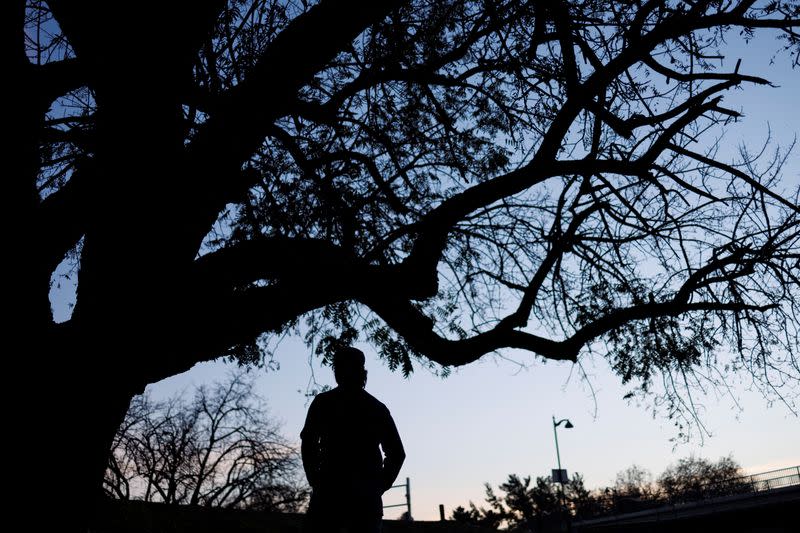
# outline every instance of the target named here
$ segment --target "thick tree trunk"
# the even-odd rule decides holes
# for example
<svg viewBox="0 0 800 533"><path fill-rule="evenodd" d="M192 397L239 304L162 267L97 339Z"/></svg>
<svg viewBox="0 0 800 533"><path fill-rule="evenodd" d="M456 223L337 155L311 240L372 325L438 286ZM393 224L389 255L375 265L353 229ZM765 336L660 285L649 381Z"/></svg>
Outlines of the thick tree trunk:
<svg viewBox="0 0 800 533"><path fill-rule="evenodd" d="M87 531L97 504L102 496L102 481L113 436L124 417L134 391L129 381L117 373L112 373L105 369L89 373L65 353L29 351L17 355L11 362L9 376L17 386L7 384L4 390L11 425L5 441L6 480L11 490L11 501L7 503L6 519L26 529L78 532ZM35 342L41 348L50 342ZM58 353L53 364L49 356Z"/></svg>
<svg viewBox="0 0 800 533"><path fill-rule="evenodd" d="M73 479L68 490L64 492L70 495L65 499L66 513L75 527L75 531L85 531L91 523L98 504L103 496L102 484L108 456L114 435L125 416L132 394L121 387L110 377L91 376L82 383L75 379L72 383L80 386L80 391L63 390L61 399L65 412L71 414L62 418L59 434L64 435L63 459L67 462L65 480ZM54 405L59 405L59 398L54 398Z"/></svg>

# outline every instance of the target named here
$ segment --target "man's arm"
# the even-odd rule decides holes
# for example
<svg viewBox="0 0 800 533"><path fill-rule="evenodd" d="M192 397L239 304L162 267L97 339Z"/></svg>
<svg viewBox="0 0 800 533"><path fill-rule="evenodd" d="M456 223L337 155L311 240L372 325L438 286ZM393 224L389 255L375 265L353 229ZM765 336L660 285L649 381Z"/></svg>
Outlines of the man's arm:
<svg viewBox="0 0 800 533"><path fill-rule="evenodd" d="M320 459L318 417L318 405L313 400L308 412L304 427L300 434L301 438L301 454L304 470L309 484L313 489L317 487L319 476L319 467Z"/></svg>
<svg viewBox="0 0 800 533"><path fill-rule="evenodd" d="M385 456L383 463L382 476L382 489L385 491L393 485L399 473L406 456L401 439L395 424L388 410L386 410L386 420L384 424L384 430L381 439L381 446Z"/></svg>

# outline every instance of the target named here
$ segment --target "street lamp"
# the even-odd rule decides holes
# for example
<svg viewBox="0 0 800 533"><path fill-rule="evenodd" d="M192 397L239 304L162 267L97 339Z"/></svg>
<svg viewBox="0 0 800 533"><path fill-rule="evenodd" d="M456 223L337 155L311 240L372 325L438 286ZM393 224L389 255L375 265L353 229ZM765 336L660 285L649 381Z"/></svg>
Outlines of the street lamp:
<svg viewBox="0 0 800 533"><path fill-rule="evenodd" d="M554 416L552 417L553 423L553 427L556 447L558 464L558 478L561 488L561 500L559 508L559 515L563 521L563 514L565 507L564 483L567 481L566 471L562 470L561 465L557 434L557 427L563 423L565 423L565 429L569 429L574 427L572 423L567 419L561 419L557 423ZM562 530L565 526L562 521Z"/></svg>
<svg viewBox="0 0 800 533"><path fill-rule="evenodd" d="M558 451L558 427L565 422L564 427L566 429L570 429L574 427L568 419L563 418L556 423L556 417L553 415L553 435L556 439L556 457L558 460L558 480L561 485L561 504L558 512L560 516L563 512L564 504L564 483L567 479L567 473L563 470L561 470L561 452Z"/></svg>
<svg viewBox="0 0 800 533"><path fill-rule="evenodd" d="M566 482L566 473L562 470L561 465L560 458L560 454L557 435L557 427L564 423L565 423L565 429L570 429L574 427L572 423L567 419L562 419L556 422L554 415L552 418L557 455L558 465L558 478L561 484L562 490L562 494L565 480Z"/></svg>

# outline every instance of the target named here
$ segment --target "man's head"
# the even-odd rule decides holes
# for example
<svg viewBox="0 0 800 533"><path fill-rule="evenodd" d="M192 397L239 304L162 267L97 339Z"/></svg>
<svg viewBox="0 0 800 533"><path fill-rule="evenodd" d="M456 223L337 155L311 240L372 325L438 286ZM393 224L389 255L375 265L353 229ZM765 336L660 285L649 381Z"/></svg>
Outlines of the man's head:
<svg viewBox="0 0 800 533"><path fill-rule="evenodd" d="M367 374L365 367L365 357L363 352L356 348L348 346L337 350L333 355L333 368L336 381L339 386L351 386L363 388L366 384Z"/></svg>

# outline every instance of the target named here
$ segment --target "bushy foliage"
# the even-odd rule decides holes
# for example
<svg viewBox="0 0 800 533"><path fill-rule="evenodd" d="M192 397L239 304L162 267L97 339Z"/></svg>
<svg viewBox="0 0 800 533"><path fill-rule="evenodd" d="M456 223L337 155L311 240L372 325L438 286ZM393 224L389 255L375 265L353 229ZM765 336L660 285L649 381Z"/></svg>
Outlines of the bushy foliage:
<svg viewBox="0 0 800 533"><path fill-rule="evenodd" d="M512 473L506 481L498 486L499 494L487 483L485 487L487 507L478 507L471 501L468 508L458 507L451 513L451 520L494 529L504 528L510 531L541 531L550 522L565 519L586 519L614 513L626 513L670 504L745 492L752 489L742 479L742 467L730 456L715 461L691 456L680 460L674 465L670 465L654 482L652 474L642 467L634 465L618 473L615 486L590 490L585 487L583 477L577 473L563 487L548 477L537 477L533 483L531 477L522 478Z"/></svg>
<svg viewBox="0 0 800 533"><path fill-rule="evenodd" d="M703 458L692 456L680 460L675 464L669 466L659 477L657 483L661 497L665 500L672 502L689 501L708 496L746 491L750 489L749 485L741 480L742 470L738 462L731 456L720 458L716 463Z"/></svg>

